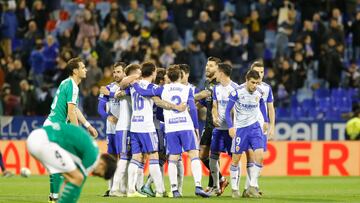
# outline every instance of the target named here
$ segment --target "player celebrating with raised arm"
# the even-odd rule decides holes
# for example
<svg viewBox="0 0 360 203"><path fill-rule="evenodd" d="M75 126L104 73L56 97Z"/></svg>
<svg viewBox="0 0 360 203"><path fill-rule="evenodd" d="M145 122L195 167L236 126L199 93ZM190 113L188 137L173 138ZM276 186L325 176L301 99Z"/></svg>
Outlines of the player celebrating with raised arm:
<svg viewBox="0 0 360 203"><path fill-rule="evenodd" d="M246 192L249 197L261 197L256 188L256 183L257 177L262 166L263 153L264 143L263 138L264 140L263 134L258 119L260 105L262 94L258 91L257 87L261 82L259 73L251 69L246 75L246 83L239 86L235 91L231 92L225 113L226 117L226 121L229 129L229 135L233 138L232 151L232 163L230 169L232 192L232 196L236 198L240 197L239 189L240 175L241 174L239 164L241 158L241 154L249 148L251 147L254 151L255 155L255 167L251 168L250 174L251 174L250 186ZM231 111L235 104L235 113L234 126L233 121L231 114Z"/></svg>
<svg viewBox="0 0 360 203"><path fill-rule="evenodd" d="M28 137L26 142L28 151L45 166L50 174L61 174L66 178L66 183L62 193L57 203L70 203L77 202L84 184L88 175L92 172L93 175L103 177L106 179L110 179L113 175L116 169L116 160L108 154L104 154L100 156L98 147L96 143L85 130L80 127L62 122L58 122L32 131Z"/></svg>
<svg viewBox="0 0 360 203"><path fill-rule="evenodd" d="M151 89L147 88L146 90L136 83L134 87L139 94L146 96L160 96L164 100L178 105L183 102L187 103L190 109L190 115L188 111L181 112L170 110L164 110L165 134L166 134L167 152L169 155L169 176L173 197L178 198L181 196L178 190L177 163L182 150L188 152L191 159L191 167L195 183L195 194L204 197L209 197L209 194L204 192L201 186L201 179L202 175L201 166L198 153L198 142L199 138L197 113L193 96L193 92L190 87L181 84L181 71L178 65L174 65L168 69L167 74L171 84L166 84L161 87Z"/></svg>
<svg viewBox="0 0 360 203"><path fill-rule="evenodd" d="M263 63L256 61L251 65L250 69L258 72L260 76L261 82L258 87L263 93L262 99L266 105L259 106L262 114L263 115L259 115L260 119L259 118L260 125L263 129L264 135L264 153L267 149L267 140L272 139L274 135L275 123L275 111L273 103L273 96L271 86L266 83L262 81L264 76L264 67ZM245 184L245 188L243 192L243 197L246 197L246 191L250 185L250 181L251 177L250 168L255 167L255 158L254 151L250 148L246 151L247 163L247 175ZM256 184L257 189L260 187ZM262 195L262 191L258 193ZM260 165L263 165L262 161ZM259 174L257 177L261 176Z"/></svg>
<svg viewBox="0 0 360 203"><path fill-rule="evenodd" d="M212 111L213 121L215 128L213 131L212 136L211 143L210 168L214 183L214 190L215 194L220 195L224 192L220 189L219 174L220 170L219 161L219 156L221 152L226 152L231 155L231 149L232 139L229 135L228 128L226 123L225 114L225 110L229 100L229 96L231 92L235 90L239 86L231 80L230 77L232 70L231 64L220 63L216 72L216 80L220 83L216 85L213 90L213 106Z"/></svg>
<svg viewBox="0 0 360 203"><path fill-rule="evenodd" d="M97 137L98 134L95 128L91 126L77 106L79 102L79 89L78 85L81 83L82 79L86 78L86 74L87 70L83 62L80 58L72 58L67 63L66 70L69 72L70 76L66 79L62 81L57 90L51 106L51 110L49 116L44 122L44 126L50 125L51 123L58 122L69 122L77 126L79 122L85 126L93 137ZM50 189L49 202L55 202L58 198L60 188L62 181L60 174L50 174Z"/></svg>

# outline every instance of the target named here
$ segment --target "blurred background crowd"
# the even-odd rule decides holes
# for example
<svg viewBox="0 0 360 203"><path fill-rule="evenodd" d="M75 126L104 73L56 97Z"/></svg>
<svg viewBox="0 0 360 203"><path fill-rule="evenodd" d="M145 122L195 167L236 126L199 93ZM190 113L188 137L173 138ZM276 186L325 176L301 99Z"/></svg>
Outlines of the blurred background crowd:
<svg viewBox="0 0 360 203"><path fill-rule="evenodd" d="M0 115L47 115L56 89L62 80L66 78L66 61L78 55L85 61L88 69L87 77L80 85L81 106L87 116L97 117L98 87L112 82L111 64L117 61L123 61L127 63L139 63L150 60L165 68L174 63L185 63L191 66L190 81L201 88L205 79L205 66L208 56L214 56L232 64L234 68L232 77L235 82L241 83L250 63L258 59L264 60L266 71L264 80L272 86L278 118L286 118L330 120L338 120L359 108L360 65L360 0L303 0L299 1L275 0L116 0L109 1L90 0L1 0L0 21Z"/></svg>

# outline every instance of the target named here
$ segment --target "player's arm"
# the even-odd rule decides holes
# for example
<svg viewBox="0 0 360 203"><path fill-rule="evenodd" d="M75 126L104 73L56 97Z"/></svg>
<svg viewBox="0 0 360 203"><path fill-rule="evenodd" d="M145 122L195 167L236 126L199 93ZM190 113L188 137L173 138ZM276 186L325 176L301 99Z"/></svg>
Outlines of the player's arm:
<svg viewBox="0 0 360 203"><path fill-rule="evenodd" d="M268 131L268 135L269 139L272 139L274 135L275 127L275 109L273 103L273 98L272 89L270 88L269 94L266 102L267 104L269 119L270 125Z"/></svg>
<svg viewBox="0 0 360 203"><path fill-rule="evenodd" d="M106 109L106 105L108 101L108 97L101 94L99 97L98 107L97 111L98 109L98 114L100 115L102 119L106 120L106 119L115 124L116 124L116 123L118 119L118 118L108 113L107 113Z"/></svg>
<svg viewBox="0 0 360 203"><path fill-rule="evenodd" d="M216 85L213 90L213 100L212 111L213 123L215 127L219 127L220 125L220 123L218 113L218 106L216 92Z"/></svg>
<svg viewBox="0 0 360 203"><path fill-rule="evenodd" d="M226 108L225 113L226 122L228 126L229 130L229 133L230 137L234 138L236 134L236 131L233 125L233 120L231 114L232 109L235 104L235 102L238 98L237 92L236 91L232 91L229 97L229 101Z"/></svg>
<svg viewBox="0 0 360 203"><path fill-rule="evenodd" d="M211 91L207 90L203 90L198 93L194 95L194 99L197 101L198 101L207 97L211 96Z"/></svg>
<svg viewBox="0 0 360 203"><path fill-rule="evenodd" d="M259 105L260 113L262 115L258 115L263 117L262 118L264 122L263 126L261 127L263 127L263 131L266 132L268 132L268 126L269 120L267 115L266 106L265 102L264 101L262 97L259 101Z"/></svg>
<svg viewBox="0 0 360 203"><path fill-rule="evenodd" d="M178 105L173 104L169 102L163 100L159 97L158 96L155 96L151 97L153 100L156 106L157 106L166 110L176 110L180 112L182 112L186 110L186 104L182 103Z"/></svg>
<svg viewBox="0 0 360 203"><path fill-rule="evenodd" d="M140 75L136 74L132 75L129 76L125 77L124 77L120 83L120 87L121 89L125 89L127 87L132 83L140 78Z"/></svg>
<svg viewBox="0 0 360 203"><path fill-rule="evenodd" d="M77 109L76 104L72 103L68 103L67 113L69 120L71 124L78 125L78 120L76 110Z"/></svg>
<svg viewBox="0 0 360 203"><path fill-rule="evenodd" d="M92 126L91 125L84 116L81 111L77 108L76 109L76 113L77 117L81 124L83 124L87 129L91 135L95 138L98 136L98 133L94 127Z"/></svg>
<svg viewBox="0 0 360 203"><path fill-rule="evenodd" d="M197 135L198 140L200 140L199 127L198 120L197 109L195 105L194 96L192 92L193 91L189 91L189 95L188 99L187 104L189 107L189 112L194 125L194 128Z"/></svg>

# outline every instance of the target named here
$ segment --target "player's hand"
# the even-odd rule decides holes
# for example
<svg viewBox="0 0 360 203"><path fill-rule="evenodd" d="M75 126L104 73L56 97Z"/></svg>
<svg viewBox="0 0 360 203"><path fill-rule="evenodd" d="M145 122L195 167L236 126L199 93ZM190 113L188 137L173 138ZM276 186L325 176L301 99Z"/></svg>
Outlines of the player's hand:
<svg viewBox="0 0 360 203"><path fill-rule="evenodd" d="M263 133L266 133L268 131L269 125L267 122L264 122L263 127Z"/></svg>
<svg viewBox="0 0 360 203"><path fill-rule="evenodd" d="M229 129L229 135L232 139L235 138L236 134L236 131L234 127L230 128Z"/></svg>
<svg viewBox="0 0 360 203"><path fill-rule="evenodd" d="M90 125L88 128L88 130L92 137L93 136L95 138L99 137L98 136L98 133L96 129L92 126Z"/></svg>
<svg viewBox="0 0 360 203"><path fill-rule="evenodd" d="M213 117L213 123L215 127L220 127L220 119L217 117Z"/></svg>
<svg viewBox="0 0 360 203"><path fill-rule="evenodd" d="M200 136L199 129L195 129L195 133L197 138L198 143L200 143Z"/></svg>
<svg viewBox="0 0 360 203"><path fill-rule="evenodd" d="M100 94L103 94L107 96L110 95L110 91L104 86L101 86L100 89Z"/></svg>
<svg viewBox="0 0 360 203"><path fill-rule="evenodd" d="M121 90L117 90L115 93L115 98L120 98L124 96L125 96L125 92Z"/></svg>
<svg viewBox="0 0 360 203"><path fill-rule="evenodd" d="M174 109L175 110L180 111L178 112L182 112L186 110L187 106L188 105L184 102L180 104L175 106Z"/></svg>
<svg viewBox="0 0 360 203"><path fill-rule="evenodd" d="M118 120L115 116L111 115L107 117L107 120L114 124L116 124Z"/></svg>
<svg viewBox="0 0 360 203"><path fill-rule="evenodd" d="M274 138L274 134L275 126L271 125L269 129L268 128L268 132L267 137L268 135L268 140L273 140Z"/></svg>

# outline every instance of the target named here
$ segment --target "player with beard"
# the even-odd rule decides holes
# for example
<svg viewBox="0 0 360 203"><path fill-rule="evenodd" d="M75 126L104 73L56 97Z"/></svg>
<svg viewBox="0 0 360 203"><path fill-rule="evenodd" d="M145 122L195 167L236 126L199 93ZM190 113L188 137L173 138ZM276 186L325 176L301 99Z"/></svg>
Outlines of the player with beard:
<svg viewBox="0 0 360 203"><path fill-rule="evenodd" d="M214 127L212 116L213 99L212 95L214 86L217 84L216 80L216 76L215 74L218 68L218 64L221 63L221 59L214 57L209 57L206 66L206 76L205 89L199 93L195 95L195 100L200 101L206 108L206 116L205 127L202 133L200 144L200 151L199 156L202 161L206 167L210 170L209 155L212 135ZM229 183L226 178L222 176L219 171L220 186L220 190L221 194L222 194ZM213 179L211 175L209 175L209 179L208 186L205 191L208 192L212 192L213 190L214 183Z"/></svg>

